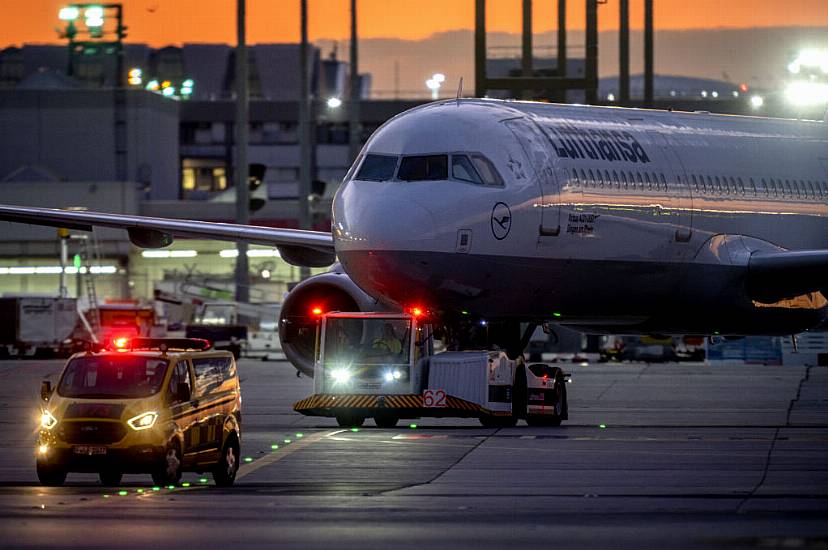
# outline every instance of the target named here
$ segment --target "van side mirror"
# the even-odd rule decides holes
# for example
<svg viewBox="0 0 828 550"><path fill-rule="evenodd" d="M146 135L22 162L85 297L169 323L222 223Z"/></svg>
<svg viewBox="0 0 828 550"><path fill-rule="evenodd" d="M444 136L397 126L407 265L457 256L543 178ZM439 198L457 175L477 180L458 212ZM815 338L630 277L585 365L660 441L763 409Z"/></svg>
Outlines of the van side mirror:
<svg viewBox="0 0 828 550"><path fill-rule="evenodd" d="M176 389L176 397L178 401L182 402L186 402L190 401L191 397L190 387L187 383L179 382Z"/></svg>
<svg viewBox="0 0 828 550"><path fill-rule="evenodd" d="M47 401L51 395L52 391L51 383L48 379L41 382L40 394L42 401Z"/></svg>

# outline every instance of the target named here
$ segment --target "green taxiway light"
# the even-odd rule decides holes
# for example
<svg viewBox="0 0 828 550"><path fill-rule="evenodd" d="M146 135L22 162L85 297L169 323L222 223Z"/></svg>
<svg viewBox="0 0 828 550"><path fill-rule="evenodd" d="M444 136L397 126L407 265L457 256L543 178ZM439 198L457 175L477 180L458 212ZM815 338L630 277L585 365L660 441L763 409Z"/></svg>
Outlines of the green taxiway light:
<svg viewBox="0 0 828 550"><path fill-rule="evenodd" d="M173 485L169 485L168 484L167 489L171 490L175 489L175 486Z"/></svg>
<svg viewBox="0 0 828 550"><path fill-rule="evenodd" d="M466 310L462 310L461 313L463 315L467 315L470 313Z"/></svg>
<svg viewBox="0 0 828 550"><path fill-rule="evenodd" d="M247 463L249 463L253 461L253 458L251 457L245 457L244 460Z"/></svg>
<svg viewBox="0 0 828 550"><path fill-rule="evenodd" d="M561 317L563 315L559 312L553 312L553 316L557 318Z"/></svg>
<svg viewBox="0 0 828 550"><path fill-rule="evenodd" d="M413 423L411 423L410 425L409 423L409 428L414 429L418 428L417 427L417 424Z"/></svg>
<svg viewBox="0 0 828 550"><path fill-rule="evenodd" d="M297 438L302 438L304 434L302 433L297 433L295 434Z"/></svg>
<svg viewBox="0 0 828 550"><path fill-rule="evenodd" d="M140 488L138 490L137 488L137 493L143 493L144 491L144 489Z"/></svg>
<svg viewBox="0 0 828 550"><path fill-rule="evenodd" d="M109 498L110 495L108 494L104 494L103 493L102 498Z"/></svg>
<svg viewBox="0 0 828 550"><path fill-rule="evenodd" d="M291 440L289 439L285 439L283 440L285 444L287 444L291 443Z"/></svg>
<svg viewBox="0 0 828 550"><path fill-rule="evenodd" d="M128 493L128 491L124 490L119 490L118 493L119 496L126 496Z"/></svg>
<svg viewBox="0 0 828 550"><path fill-rule="evenodd" d="M152 489L154 491L160 491L161 487L159 486L153 486Z"/></svg>
<svg viewBox="0 0 828 550"><path fill-rule="evenodd" d="M208 483L208 479L206 478L200 478L199 481L201 483Z"/></svg>
<svg viewBox="0 0 828 550"><path fill-rule="evenodd" d="M277 450L279 447L279 445L277 444L273 444L270 446L272 450Z"/></svg>
<svg viewBox="0 0 828 550"><path fill-rule="evenodd" d="M352 427L351 430L353 432L358 432L359 430L360 429L356 427Z"/></svg>
<svg viewBox="0 0 828 550"><path fill-rule="evenodd" d="M192 485L188 482L184 482L183 484L182 482L182 487L189 487Z"/></svg>
<svg viewBox="0 0 828 550"><path fill-rule="evenodd" d="M606 428L606 424L600 424L599 427L600 429L604 429Z"/></svg>

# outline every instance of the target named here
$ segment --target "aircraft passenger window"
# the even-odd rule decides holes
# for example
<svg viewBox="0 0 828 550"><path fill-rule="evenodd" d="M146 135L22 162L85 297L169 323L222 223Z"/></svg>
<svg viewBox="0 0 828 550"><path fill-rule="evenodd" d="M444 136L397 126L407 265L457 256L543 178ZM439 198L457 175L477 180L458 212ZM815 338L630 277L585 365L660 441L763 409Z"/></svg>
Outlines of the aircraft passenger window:
<svg viewBox="0 0 828 550"><path fill-rule="evenodd" d="M727 186L727 181L728 180L724 179L724 185L722 185L722 181L720 180L719 176L714 176L715 181L717 190L720 194L724 193L725 194L729 193L729 189Z"/></svg>
<svg viewBox="0 0 828 550"><path fill-rule="evenodd" d="M504 182L494 165L493 165L489 159L482 155L476 154L470 156L474 166L485 185L502 186Z"/></svg>
<svg viewBox="0 0 828 550"><path fill-rule="evenodd" d="M388 155L367 154L362 164L356 178L360 180L377 181L384 181L392 179L397 163L397 157Z"/></svg>
<svg viewBox="0 0 828 550"><path fill-rule="evenodd" d="M459 180L479 184L483 183L469 159L466 155L452 155L452 177Z"/></svg>
<svg viewBox="0 0 828 550"><path fill-rule="evenodd" d="M425 156L405 156L401 161L398 173L398 179L405 181L444 180L448 178L447 161L447 155L429 155Z"/></svg>

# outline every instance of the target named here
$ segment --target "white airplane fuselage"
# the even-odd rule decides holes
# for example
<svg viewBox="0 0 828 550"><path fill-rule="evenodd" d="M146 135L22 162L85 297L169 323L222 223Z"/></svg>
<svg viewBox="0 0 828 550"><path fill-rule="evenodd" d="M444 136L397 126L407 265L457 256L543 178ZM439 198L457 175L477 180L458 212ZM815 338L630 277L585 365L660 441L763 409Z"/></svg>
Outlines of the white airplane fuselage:
<svg viewBox="0 0 828 550"><path fill-rule="evenodd" d="M333 231L336 252L349 276L371 296L401 307L414 305L494 319L549 320L595 332L778 333L812 328L824 322L828 310L820 291L768 304L751 299L743 290L748 259L753 251L828 249L828 123L487 100L460 100L430 104L396 116L374 133L334 198ZM485 156L500 176L482 177L486 163L478 163L478 177L490 184L464 180L463 159ZM359 177L367 158L397 158L392 176ZM437 179L407 170L426 155ZM446 178L440 172L443 154L447 165ZM399 166L408 161L404 179ZM452 170L456 162L462 177Z"/></svg>

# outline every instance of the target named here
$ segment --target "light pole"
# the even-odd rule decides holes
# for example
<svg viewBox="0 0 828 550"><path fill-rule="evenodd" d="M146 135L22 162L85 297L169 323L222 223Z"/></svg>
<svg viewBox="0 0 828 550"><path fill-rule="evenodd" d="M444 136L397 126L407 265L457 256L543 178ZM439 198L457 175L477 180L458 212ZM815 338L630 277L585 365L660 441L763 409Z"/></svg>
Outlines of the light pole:
<svg viewBox="0 0 828 550"><path fill-rule="evenodd" d="M235 143L236 147L235 166L236 208L236 223L243 225L249 225L249 171L247 155L248 141L248 76L246 34L246 0L237 0L237 20L236 81ZM249 302L249 267L247 253L247 242L237 242L237 253L235 268L235 296L237 302Z"/></svg>
<svg viewBox="0 0 828 550"><path fill-rule="evenodd" d="M299 118L300 162L298 197L299 221L300 229L311 229L311 223L308 199L311 191L312 150L311 135L311 97L308 61L309 48L308 39L308 25L307 0L301 0L300 5L301 16L300 69ZM300 277L304 280L310 276L310 270L306 267L300 267Z"/></svg>
<svg viewBox="0 0 828 550"><path fill-rule="evenodd" d="M350 82L349 131L349 158L350 162L354 162L358 154L361 147L361 132L359 123L360 97L360 92L358 68L358 46L357 23L357 0L351 0L350 4L351 12L350 63Z"/></svg>

